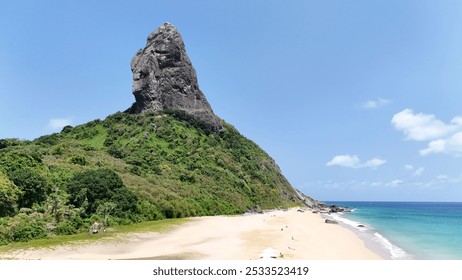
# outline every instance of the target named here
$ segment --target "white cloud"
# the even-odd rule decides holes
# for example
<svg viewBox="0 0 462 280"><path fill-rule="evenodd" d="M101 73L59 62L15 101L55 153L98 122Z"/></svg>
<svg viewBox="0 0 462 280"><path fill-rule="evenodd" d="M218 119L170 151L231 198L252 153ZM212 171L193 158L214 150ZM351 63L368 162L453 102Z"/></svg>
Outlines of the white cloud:
<svg viewBox="0 0 462 280"><path fill-rule="evenodd" d="M462 132L459 132L445 139L440 139L429 142L427 148L420 150L419 153L424 156L427 155L434 153L448 153L456 155L461 155L462 153Z"/></svg>
<svg viewBox="0 0 462 280"><path fill-rule="evenodd" d="M449 177L450 176L444 175L438 175L436 178L439 180L447 180Z"/></svg>
<svg viewBox="0 0 462 280"><path fill-rule="evenodd" d="M397 187L403 183L404 181L399 179L395 179L397 180L394 180L386 184L388 186L393 187Z"/></svg>
<svg viewBox="0 0 462 280"><path fill-rule="evenodd" d="M452 154L458 156L462 155L462 116L455 116L448 124L438 119L432 114L415 113L410 109L406 109L394 115L391 121L392 125L398 130L402 131L408 140L423 141L429 141L426 148L419 150L420 155L425 156L431 154L443 153Z"/></svg>
<svg viewBox="0 0 462 280"><path fill-rule="evenodd" d="M423 167L419 167L418 170L417 168L413 174L413 176L421 176L423 173L425 169Z"/></svg>
<svg viewBox="0 0 462 280"><path fill-rule="evenodd" d="M455 124L456 125L462 125L462 116L456 116L458 117L454 117L451 121L451 123Z"/></svg>
<svg viewBox="0 0 462 280"><path fill-rule="evenodd" d="M355 155L352 156L348 155L340 155L336 156L330 161L325 165L330 166L339 166L351 168L356 168L360 163L360 162L359 158Z"/></svg>
<svg viewBox="0 0 462 280"><path fill-rule="evenodd" d="M379 158L374 158L372 159L367 161L360 167L364 167L375 168L386 163L386 160L383 160Z"/></svg>
<svg viewBox="0 0 462 280"><path fill-rule="evenodd" d="M444 175L439 175L435 177L435 178L428 181L422 182L416 182L412 184L423 188L427 188L438 189L445 188L452 185L453 186L459 186L462 182L462 176L454 177L449 176L442 174Z"/></svg>
<svg viewBox="0 0 462 280"><path fill-rule="evenodd" d="M424 167L415 168L413 165L407 164L404 166L405 171L406 170L412 172L412 176L418 176L422 175L425 169Z"/></svg>
<svg viewBox="0 0 462 280"><path fill-rule="evenodd" d="M414 169L414 167L412 165L408 164L404 166L404 170L405 169L410 171Z"/></svg>
<svg viewBox="0 0 462 280"><path fill-rule="evenodd" d="M415 114L411 109L406 109L394 115L391 122L397 130L401 130L409 140L424 141L438 139L454 132L462 128L462 117L455 117L448 125L434 116L436 115L419 113Z"/></svg>
<svg viewBox="0 0 462 280"><path fill-rule="evenodd" d="M386 161L382 159L378 158L374 158L363 163L361 161L356 155L350 155L347 154L343 155L338 155L333 158L333 159L326 163L326 166L338 166L350 168L376 168L386 163Z"/></svg>
<svg viewBox="0 0 462 280"><path fill-rule="evenodd" d="M72 125L72 119L70 118L53 118L55 119L50 119L47 126L47 129L51 131L59 131L63 128L68 125Z"/></svg>
<svg viewBox="0 0 462 280"><path fill-rule="evenodd" d="M391 103L392 101L387 99L381 98L380 98L376 100L369 100L361 105L363 106L362 107L366 109L374 109L385 106Z"/></svg>
<svg viewBox="0 0 462 280"><path fill-rule="evenodd" d="M444 152L446 144L446 140L442 139L438 139L440 140L436 140L429 142L428 147L425 149L420 150L419 153L423 156L433 153L440 153Z"/></svg>
<svg viewBox="0 0 462 280"><path fill-rule="evenodd" d="M459 133L456 133L449 138L447 140L445 147L445 152L453 152L458 154L462 153L462 132L457 132Z"/></svg>

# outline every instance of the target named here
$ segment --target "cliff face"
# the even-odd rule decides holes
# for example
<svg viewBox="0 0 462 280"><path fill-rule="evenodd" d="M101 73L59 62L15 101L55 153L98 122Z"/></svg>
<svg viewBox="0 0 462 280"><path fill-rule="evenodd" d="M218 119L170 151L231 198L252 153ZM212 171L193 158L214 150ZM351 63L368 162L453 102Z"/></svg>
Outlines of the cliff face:
<svg viewBox="0 0 462 280"><path fill-rule="evenodd" d="M136 100L129 112L137 114L147 112L153 112L167 109L184 111L201 119L206 122L215 130L220 130L222 126L219 118L213 113L212 109L198 85L196 73L185 50L184 43L178 30L171 23L165 23L160 27L149 35L145 48L138 51L131 61L131 68L133 75L133 84L132 91Z"/></svg>

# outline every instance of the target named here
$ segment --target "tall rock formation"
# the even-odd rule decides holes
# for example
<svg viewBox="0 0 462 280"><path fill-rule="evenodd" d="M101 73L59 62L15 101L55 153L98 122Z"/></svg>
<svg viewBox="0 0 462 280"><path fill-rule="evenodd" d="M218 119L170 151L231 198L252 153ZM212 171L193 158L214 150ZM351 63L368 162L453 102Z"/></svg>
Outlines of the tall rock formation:
<svg viewBox="0 0 462 280"><path fill-rule="evenodd" d="M220 119L213 113L212 109L198 85L196 73L185 50L184 43L178 30L171 23L165 23L149 35L145 48L138 51L131 61L131 68L133 75L133 82L132 91L135 97L136 101L129 110L133 113L137 114L147 112L153 112L165 109L182 110L201 119L206 122L215 130L219 131L222 127Z"/></svg>

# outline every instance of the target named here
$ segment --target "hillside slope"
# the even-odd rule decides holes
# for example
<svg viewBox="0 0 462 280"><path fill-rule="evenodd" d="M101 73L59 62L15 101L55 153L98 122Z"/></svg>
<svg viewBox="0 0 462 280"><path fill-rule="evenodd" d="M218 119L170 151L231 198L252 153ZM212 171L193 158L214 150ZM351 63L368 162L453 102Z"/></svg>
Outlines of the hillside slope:
<svg viewBox="0 0 462 280"><path fill-rule="evenodd" d="M3 241L24 240L51 234L68 234L87 229L93 221L102 221L106 212L113 223L127 223L133 221L206 215L242 213L252 209L265 209L301 205L301 201L292 187L281 173L274 161L256 144L242 136L235 128L224 122L221 132L214 132L205 122L184 112L171 110L137 115L119 112L106 118L75 127L65 127L62 132L41 137L33 141L20 141L13 139L0 140L0 173L1 177L0 200L4 205L0 209L0 215L14 217L1 219L5 228L18 231L18 226L27 226L25 236L15 237L4 234ZM73 186L80 183L75 177L103 170L112 170L134 197L133 206L119 212L96 209L106 202L114 202L115 210L123 199L113 200L109 195L99 202L95 200L93 208L88 206L90 199L87 193L87 204L79 203L72 190ZM41 228L40 233L35 233L36 228ZM89 185L96 180L90 178ZM93 186L87 186L90 191Z"/></svg>
<svg viewBox="0 0 462 280"><path fill-rule="evenodd" d="M75 127L65 126L61 133L43 136L33 141L20 141L16 139L0 139L0 245L15 241L23 241L58 234L71 234L86 230L96 222L105 226L148 220L206 215L233 214L312 203L312 199L308 198L293 188L282 174L272 158L254 143L243 136L233 127L217 117L199 87L195 71L188 57L181 35L173 25L165 23L149 35L145 48L138 51L132 61L133 85L132 89L136 102L125 112L116 113L103 120L97 120Z"/></svg>

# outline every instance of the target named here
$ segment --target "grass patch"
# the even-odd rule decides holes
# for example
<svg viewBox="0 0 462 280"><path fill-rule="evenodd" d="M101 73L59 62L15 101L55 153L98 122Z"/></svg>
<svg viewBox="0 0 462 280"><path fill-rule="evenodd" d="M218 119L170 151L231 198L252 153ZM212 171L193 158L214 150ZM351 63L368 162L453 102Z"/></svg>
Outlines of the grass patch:
<svg viewBox="0 0 462 280"><path fill-rule="evenodd" d="M103 242L110 242L119 239L126 238L129 234L145 232L164 232L169 230L176 226L186 223L191 220L187 219L166 219L166 220L142 222L137 224L109 227L106 233L93 234L81 233L73 235L59 236L32 240L27 242L16 242L4 246L0 246L0 253L5 253L13 251L41 249L47 249L60 246L71 245L79 245L90 244L98 241Z"/></svg>

